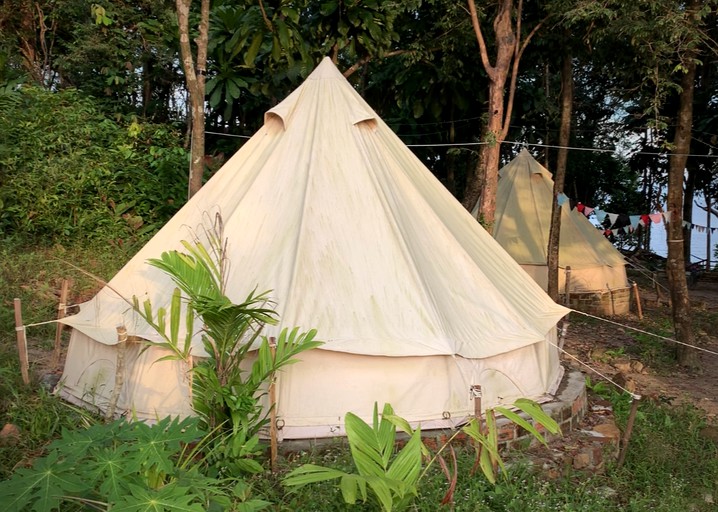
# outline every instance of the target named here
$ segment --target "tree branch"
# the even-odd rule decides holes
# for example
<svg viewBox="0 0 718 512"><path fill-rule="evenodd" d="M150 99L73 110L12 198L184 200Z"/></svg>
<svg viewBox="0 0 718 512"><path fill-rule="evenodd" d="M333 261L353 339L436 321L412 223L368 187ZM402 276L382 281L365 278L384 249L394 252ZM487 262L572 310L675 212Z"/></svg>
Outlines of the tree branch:
<svg viewBox="0 0 718 512"><path fill-rule="evenodd" d="M494 80L496 72L494 67L491 65L488 54L487 48L481 29L474 0L468 0L468 5L473 28L478 41L482 63L486 72L491 80Z"/></svg>
<svg viewBox="0 0 718 512"><path fill-rule="evenodd" d="M372 57L369 55L358 61L353 65L344 71L343 75L346 79L350 76L363 66L372 60ZM395 50L393 51L387 52L381 56L382 59L399 55L406 54L415 53L410 50Z"/></svg>
<svg viewBox="0 0 718 512"><path fill-rule="evenodd" d="M273 26L267 16L262 0L259 0L259 6L262 16L263 19L267 27L270 32L274 32Z"/></svg>
<svg viewBox="0 0 718 512"><path fill-rule="evenodd" d="M504 118L504 122L502 128L502 141L507 135L511 118L516 86L519 64L523 54L530 41L542 26L549 16L538 22L522 43L520 41L520 19L522 7L522 1L520 1L518 9L517 34L515 52L509 89L509 97Z"/></svg>

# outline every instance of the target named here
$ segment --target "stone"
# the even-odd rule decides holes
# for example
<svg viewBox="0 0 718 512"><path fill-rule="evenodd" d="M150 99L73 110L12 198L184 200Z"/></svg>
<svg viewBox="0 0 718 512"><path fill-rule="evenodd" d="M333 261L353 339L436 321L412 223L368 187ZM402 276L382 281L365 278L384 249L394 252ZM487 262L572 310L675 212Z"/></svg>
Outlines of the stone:
<svg viewBox="0 0 718 512"><path fill-rule="evenodd" d="M631 393L635 393L637 388L635 380L623 372L620 372L614 376L613 380L617 384L626 390Z"/></svg>
<svg viewBox="0 0 718 512"><path fill-rule="evenodd" d="M51 392L54 390L60 379L60 374L50 373L43 375L40 379L40 385L48 391Z"/></svg>
<svg viewBox="0 0 718 512"><path fill-rule="evenodd" d="M15 445L19 441L20 435L20 429L15 425L10 423L6 423L0 432L0 446L10 446Z"/></svg>
<svg viewBox="0 0 718 512"><path fill-rule="evenodd" d="M615 443L617 446L621 436L621 432L613 421L600 424L593 427L593 432L598 434L597 438L603 442L610 443Z"/></svg>
<svg viewBox="0 0 718 512"><path fill-rule="evenodd" d="M631 362L630 367L631 365L631 370L635 373L644 373L645 367L645 366L642 362L635 360Z"/></svg>
<svg viewBox="0 0 718 512"><path fill-rule="evenodd" d="M589 357L593 360L599 362L605 362L609 359L606 353L606 349L602 347L598 347L590 351Z"/></svg>
<svg viewBox="0 0 718 512"><path fill-rule="evenodd" d="M573 467L578 470L587 468L590 464L590 455L584 452L580 452L574 456L573 461Z"/></svg>
<svg viewBox="0 0 718 512"><path fill-rule="evenodd" d="M632 370L631 364L632 364L630 360L624 359L613 361L612 366L618 370L622 373L630 373Z"/></svg>

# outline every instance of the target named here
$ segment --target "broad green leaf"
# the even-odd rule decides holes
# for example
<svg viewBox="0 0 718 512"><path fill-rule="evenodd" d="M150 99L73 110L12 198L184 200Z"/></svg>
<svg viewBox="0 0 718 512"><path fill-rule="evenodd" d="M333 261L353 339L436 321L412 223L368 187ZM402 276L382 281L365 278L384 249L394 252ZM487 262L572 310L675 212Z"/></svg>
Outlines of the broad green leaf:
<svg viewBox="0 0 718 512"><path fill-rule="evenodd" d="M250 67L254 67L254 63L256 58L262 42L263 36L261 32L259 32L254 37L250 46L246 52L244 56L244 62L246 66Z"/></svg>
<svg viewBox="0 0 718 512"><path fill-rule="evenodd" d="M376 476L367 476L366 478L368 486L372 489L383 511L387 512L393 510L393 503L392 490L398 494L398 490L396 484L390 481L384 476L380 477Z"/></svg>
<svg viewBox="0 0 718 512"><path fill-rule="evenodd" d="M22 468L17 470L9 480L0 482L0 494L3 498L2 502L3 510L9 512L14 511L23 512L28 510L47 511L60 508L60 497L77 493L87 492L91 483L85 482L77 475L73 465L66 461L60 460L59 452L53 451L46 457L36 460L32 469Z"/></svg>
<svg viewBox="0 0 718 512"><path fill-rule="evenodd" d="M496 484L496 477L492 460L486 445L482 445L480 448L480 467L484 475L491 484Z"/></svg>
<svg viewBox="0 0 718 512"><path fill-rule="evenodd" d="M181 312L181 292L179 288L175 288L172 297L170 311L170 342L174 344L178 344L179 329ZM191 315L190 310L186 314Z"/></svg>
<svg viewBox="0 0 718 512"><path fill-rule="evenodd" d="M140 483L139 477L136 473L132 474L134 469L133 465L128 464L128 455L129 447L121 444L113 449L108 448L94 451L92 458L84 463L83 473L85 470L91 482L100 482L99 489L103 499L109 502L114 502L129 491L128 487L129 483Z"/></svg>
<svg viewBox="0 0 718 512"><path fill-rule="evenodd" d="M395 447L396 435L396 428L392 422L384 418L385 415L393 415L393 410L390 404L388 403L384 405L377 433L377 437L382 458L382 464L386 470L389 466L389 462ZM376 417L377 411L375 402L374 421L376 425Z"/></svg>
<svg viewBox="0 0 718 512"><path fill-rule="evenodd" d="M235 100L239 98L241 93L241 92L239 88L232 80L228 80L226 84L227 86L227 92L230 99Z"/></svg>
<svg viewBox="0 0 718 512"><path fill-rule="evenodd" d="M346 474L340 478L340 489L345 503L353 505L357 500L359 485L359 479L364 483L364 491L363 498L366 499L366 487L363 478L356 475Z"/></svg>
<svg viewBox="0 0 718 512"><path fill-rule="evenodd" d="M189 487L180 487L173 484L168 484L160 489L153 490L134 485L130 485L130 494L123 497L115 503L113 507L111 508L112 512L204 512L204 509L200 503L190 503L195 500L201 502L200 497L191 493Z"/></svg>
<svg viewBox="0 0 718 512"><path fill-rule="evenodd" d="M362 420L357 416L351 413L347 413L345 417L345 426L352 456L355 464L360 474L364 476L368 476L372 475L377 476L384 475L385 467L383 457L377 440L376 433Z"/></svg>
<svg viewBox="0 0 718 512"><path fill-rule="evenodd" d="M287 49L290 48L291 43L290 40L288 28L285 22L280 19L275 20L275 24L278 30L279 39L281 43L283 48Z"/></svg>
<svg viewBox="0 0 718 512"><path fill-rule="evenodd" d="M415 485L419 477L422 466L422 450L421 431L417 429L406 444L393 460L389 469L386 473L388 477L403 482L411 488L412 492L415 492Z"/></svg>
<svg viewBox="0 0 718 512"><path fill-rule="evenodd" d="M552 417L545 413L538 402L523 398L519 398L514 402L514 406L526 413L533 419L538 422L547 429L550 433L555 434L560 433L560 427L556 421Z"/></svg>
<svg viewBox="0 0 718 512"><path fill-rule="evenodd" d="M347 475L347 473L333 469L311 464L304 464L289 473L282 481L285 486L303 486L312 483L336 479Z"/></svg>

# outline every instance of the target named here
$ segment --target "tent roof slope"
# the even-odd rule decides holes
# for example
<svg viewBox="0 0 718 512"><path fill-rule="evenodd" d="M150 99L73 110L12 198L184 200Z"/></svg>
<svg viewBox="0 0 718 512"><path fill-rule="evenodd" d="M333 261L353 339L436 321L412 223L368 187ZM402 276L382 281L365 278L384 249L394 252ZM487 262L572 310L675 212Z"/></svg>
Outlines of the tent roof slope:
<svg viewBox="0 0 718 512"><path fill-rule="evenodd" d="M216 212L222 213L230 258L228 295L234 300L242 300L252 289L271 290L282 325L265 329L266 335L275 335L280 327L317 328L325 350L384 356L458 355L469 358L487 357L544 341L546 334L568 310L554 303L433 176L349 84L329 59L325 59L300 87L265 115L265 124L108 284L125 297L149 298L156 307L167 304L173 288L168 277L145 262L170 249L182 250L181 243L192 229L202 239L201 222ZM132 334L156 340L156 335L107 287L65 322L106 344L116 343L115 326L123 322Z"/></svg>
<svg viewBox="0 0 718 512"><path fill-rule="evenodd" d="M501 169L497 193L494 237L520 265L546 265L554 185L551 174L524 148L514 159ZM606 266L613 267L626 265L624 257L583 214L574 209L567 202L562 205L559 262L560 267L584 268Z"/></svg>

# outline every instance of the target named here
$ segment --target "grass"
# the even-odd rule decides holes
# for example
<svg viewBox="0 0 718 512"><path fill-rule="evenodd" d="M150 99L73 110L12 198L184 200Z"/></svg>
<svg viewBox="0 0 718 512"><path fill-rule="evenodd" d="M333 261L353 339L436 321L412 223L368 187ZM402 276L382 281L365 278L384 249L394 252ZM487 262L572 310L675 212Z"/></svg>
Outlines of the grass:
<svg viewBox="0 0 718 512"><path fill-rule="evenodd" d="M718 497L718 450L714 441L703 433L707 426L705 416L695 408L643 401L640 406L624 467L609 463L602 474L582 473L567 467L559 478L551 479L520 453L510 455L508 470L494 487L478 473L472 473L473 453L470 449L457 449L458 478L452 511L545 511L600 512L623 511L638 512L713 511ZM72 276L75 280L73 301L88 298L98 286L92 280L72 272L53 256L58 255L107 279L131 256L104 248L91 250L62 248L31 250L6 245L0 252L3 263L0 269L0 296L4 302L0 314L0 424L13 423L21 428L21 436L17 443L0 447L0 480L10 477L17 468L29 465L63 429L81 428L99 420L84 412L62 402L41 388L36 378L29 387L22 384L18 368L12 310L12 297L23 298L23 311L26 323L53 319L57 300L55 292L62 277ZM266 472L250 479L252 494L274 503L269 510L282 511L347 511L339 490L331 483L321 483L290 492L281 485L281 476ZM282 473L309 462L349 470L352 463L345 443L338 441L326 449L291 454L282 459ZM437 465L432 468L420 487L412 511L437 511L449 484ZM625 427L629 406L624 396L611 394L619 425ZM35 328L27 334L46 349L53 334L54 328ZM715 324L715 317L707 314L697 318L702 328ZM649 342L637 339L638 346L648 355L653 349ZM657 352L654 356L668 368L672 363ZM367 504L351 508L360 511L371 510Z"/></svg>

